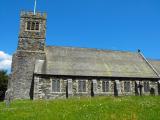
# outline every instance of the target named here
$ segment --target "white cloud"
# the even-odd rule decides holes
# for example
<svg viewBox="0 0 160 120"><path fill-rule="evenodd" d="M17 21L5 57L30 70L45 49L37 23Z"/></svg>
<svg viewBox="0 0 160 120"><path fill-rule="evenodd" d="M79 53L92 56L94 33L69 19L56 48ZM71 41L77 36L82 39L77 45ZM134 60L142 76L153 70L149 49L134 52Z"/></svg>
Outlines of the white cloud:
<svg viewBox="0 0 160 120"><path fill-rule="evenodd" d="M0 51L0 69L9 70L10 70L11 66L12 58L12 56L2 51Z"/></svg>

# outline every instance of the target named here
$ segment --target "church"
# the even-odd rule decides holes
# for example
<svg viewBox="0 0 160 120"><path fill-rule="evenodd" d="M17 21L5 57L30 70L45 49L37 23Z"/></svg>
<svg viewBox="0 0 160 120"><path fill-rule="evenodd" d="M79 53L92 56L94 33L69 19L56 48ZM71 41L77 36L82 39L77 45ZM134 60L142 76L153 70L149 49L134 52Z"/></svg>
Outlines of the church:
<svg viewBox="0 0 160 120"><path fill-rule="evenodd" d="M13 99L50 99L65 98L87 96L85 97L104 96L114 96L137 95L160 95L160 61L158 60L146 59L140 50L136 52L121 51L111 50L104 50L85 48L68 47L46 46L46 25L47 15L46 13L22 11L20 15L20 29L18 39L18 46L16 51L13 56L12 62L12 66L11 75L8 85L8 89L12 90L12 95Z"/></svg>

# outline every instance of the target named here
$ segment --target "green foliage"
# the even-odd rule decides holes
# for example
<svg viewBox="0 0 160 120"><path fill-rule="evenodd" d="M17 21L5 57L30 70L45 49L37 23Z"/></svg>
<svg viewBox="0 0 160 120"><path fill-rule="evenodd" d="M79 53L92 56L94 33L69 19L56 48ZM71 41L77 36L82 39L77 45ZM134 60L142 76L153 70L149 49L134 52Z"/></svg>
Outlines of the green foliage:
<svg viewBox="0 0 160 120"><path fill-rule="evenodd" d="M16 101L12 102L10 107L8 108L5 107L5 103L0 103L0 120L159 120L160 118L160 97L158 96L145 96L141 97L135 96L131 96L127 97L104 97L86 98L82 98L78 99L76 98L65 100L57 100L43 101L39 100L35 101Z"/></svg>
<svg viewBox="0 0 160 120"><path fill-rule="evenodd" d="M0 101L2 101L3 100L5 95L5 91L7 90L8 78L9 78L7 72L8 71L0 70Z"/></svg>

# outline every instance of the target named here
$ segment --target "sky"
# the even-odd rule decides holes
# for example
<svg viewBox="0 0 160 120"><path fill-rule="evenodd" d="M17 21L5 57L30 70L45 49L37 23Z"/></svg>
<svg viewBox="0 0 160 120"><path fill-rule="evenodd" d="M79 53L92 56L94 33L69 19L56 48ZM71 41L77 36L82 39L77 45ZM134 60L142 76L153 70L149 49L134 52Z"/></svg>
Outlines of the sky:
<svg viewBox="0 0 160 120"><path fill-rule="evenodd" d="M46 43L47 45L64 46L68 46L88 48L95 48L102 49L130 51L135 52L140 48L142 52L147 58L160 59L160 43L160 0L37 0L37 11L43 12L47 12L47 28ZM20 16L20 11L24 10L29 11L33 11L34 0L1 0L0 3L0 61L0 69L10 69L11 62L12 56L15 52L17 48L19 28Z"/></svg>

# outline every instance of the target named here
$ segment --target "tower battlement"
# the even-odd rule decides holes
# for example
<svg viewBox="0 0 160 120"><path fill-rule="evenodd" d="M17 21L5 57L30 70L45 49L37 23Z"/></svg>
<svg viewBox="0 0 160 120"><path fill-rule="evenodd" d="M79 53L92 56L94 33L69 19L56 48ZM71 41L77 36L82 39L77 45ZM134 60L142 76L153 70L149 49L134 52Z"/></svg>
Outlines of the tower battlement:
<svg viewBox="0 0 160 120"><path fill-rule="evenodd" d="M34 15L34 12L30 11L21 11L20 15L22 19L23 18L34 18L47 19L47 13L43 12L36 12Z"/></svg>

